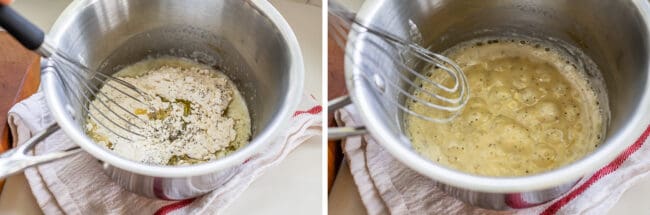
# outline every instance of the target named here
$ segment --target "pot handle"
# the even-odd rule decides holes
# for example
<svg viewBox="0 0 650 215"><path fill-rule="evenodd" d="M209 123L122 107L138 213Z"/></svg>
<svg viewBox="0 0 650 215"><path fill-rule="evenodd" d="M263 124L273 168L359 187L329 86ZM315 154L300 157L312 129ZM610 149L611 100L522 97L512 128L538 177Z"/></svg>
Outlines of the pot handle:
<svg viewBox="0 0 650 215"><path fill-rule="evenodd" d="M22 144L0 155L0 179L3 179L14 174L21 172L26 168L45 163L76 154L82 150L77 146L64 151L57 152L41 155L33 156L26 154L39 142L43 140L60 128L56 122L52 122L45 130L41 131Z"/></svg>
<svg viewBox="0 0 650 215"><path fill-rule="evenodd" d="M345 137L362 135L368 133L364 126L360 126L356 127L344 127L328 128L328 140L337 140L344 139ZM328 112L331 113L350 104L351 104L351 99L347 94L346 96L342 96L329 101L328 104Z"/></svg>

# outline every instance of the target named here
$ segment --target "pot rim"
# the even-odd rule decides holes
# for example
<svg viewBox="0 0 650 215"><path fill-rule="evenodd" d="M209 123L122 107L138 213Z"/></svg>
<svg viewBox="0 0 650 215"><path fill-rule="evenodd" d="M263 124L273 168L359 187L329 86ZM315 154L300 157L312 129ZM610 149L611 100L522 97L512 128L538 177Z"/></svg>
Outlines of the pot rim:
<svg viewBox="0 0 650 215"><path fill-rule="evenodd" d="M84 150L96 158L106 163L102 165L111 165L121 169L139 174L157 177L167 177L174 178L204 175L242 164L245 160L253 156L261 147L270 143L276 135L277 131L286 126L288 120L298 105L303 91L304 73L304 64L302 54L296 36L286 21L273 5L264 0L247 0L256 10L269 19L278 30L287 44L291 60L289 87L281 106L269 124L251 141L244 147L225 157L214 161L188 166L155 166L129 160L121 157L100 147L84 134L81 130L77 129L78 125L68 113L58 93L59 83L56 73L42 71L42 85L48 107L56 121L67 136ZM84 8L99 0L76 0L69 5L58 18L48 34L48 39L55 42L61 40L65 34L63 30L70 26L76 14Z"/></svg>
<svg viewBox="0 0 650 215"><path fill-rule="evenodd" d="M354 67L350 58L345 58L346 81L354 105L359 111L362 121L375 140L381 145L396 159L410 168L438 182L460 188L489 193L517 193L543 190L575 182L586 175L594 172L611 162L636 141L649 128L650 115L644 112L650 109L650 75L646 79L646 86L642 93L642 98L630 121L613 136L609 136L599 149L585 157L565 166L539 174L515 177L493 177L474 175L442 166L420 156L415 152L404 147L403 140L404 136L396 136L391 134L395 132L373 115L375 107L372 105L373 99L367 92L370 87L359 74L363 72ZM380 10L381 0L367 0L357 14L357 20L368 26L368 18L381 14ZM650 35L650 3L643 0L631 0L645 22L645 35ZM359 49L352 49L353 58L361 57ZM359 36L352 30L347 38L355 38ZM650 42L645 49L650 51ZM347 49L351 48L349 43Z"/></svg>

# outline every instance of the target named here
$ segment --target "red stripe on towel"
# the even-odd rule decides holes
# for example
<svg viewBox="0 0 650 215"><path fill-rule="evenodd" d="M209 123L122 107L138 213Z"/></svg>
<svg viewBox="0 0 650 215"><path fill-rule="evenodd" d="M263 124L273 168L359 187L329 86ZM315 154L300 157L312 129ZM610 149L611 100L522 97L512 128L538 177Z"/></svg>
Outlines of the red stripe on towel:
<svg viewBox="0 0 650 215"><path fill-rule="evenodd" d="M170 200L166 195L163 190L162 187L162 180L163 179L155 177L153 181L153 191L155 196L161 199L166 200Z"/></svg>
<svg viewBox="0 0 650 215"><path fill-rule="evenodd" d="M245 164L251 160L253 158L249 158L245 160L242 164Z"/></svg>
<svg viewBox="0 0 650 215"><path fill-rule="evenodd" d="M318 105L317 105L308 110L304 111L300 110L295 112L293 116L294 117L299 116L297 115L308 114L313 114L311 115L319 114L322 110L322 106Z"/></svg>
<svg viewBox="0 0 650 215"><path fill-rule="evenodd" d="M193 199L189 199L178 201L174 203L166 205L162 207L153 214L157 215L165 215L175 210L179 209L188 205L192 203L196 198L191 198Z"/></svg>
<svg viewBox="0 0 650 215"><path fill-rule="evenodd" d="M605 176L615 171L635 152L643 145L650 134L650 126L648 126L641 136L636 141L633 145L628 148L613 161L604 167L599 170L593 175L584 183L567 195L554 203L541 213L543 215L548 215L555 214L564 206L581 194L593 184Z"/></svg>

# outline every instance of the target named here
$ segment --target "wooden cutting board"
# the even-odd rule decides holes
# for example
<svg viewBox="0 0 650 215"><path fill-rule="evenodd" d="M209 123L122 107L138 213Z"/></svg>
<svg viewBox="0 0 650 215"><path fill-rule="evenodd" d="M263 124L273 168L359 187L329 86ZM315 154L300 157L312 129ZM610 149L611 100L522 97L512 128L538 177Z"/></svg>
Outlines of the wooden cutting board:
<svg viewBox="0 0 650 215"><path fill-rule="evenodd" d="M23 48L20 44L4 31L0 31L0 153L9 149L12 141L7 122L7 113L14 104L28 97L36 92L40 83L40 60L39 56L29 50ZM4 186L4 181L0 181L0 191L3 184Z"/></svg>
<svg viewBox="0 0 650 215"><path fill-rule="evenodd" d="M328 100L330 100L347 94L347 90L344 77L343 50L337 46L336 42L328 35ZM328 141L328 190L331 190L334 181L342 160L343 156L341 149L341 141ZM333 113L328 113L328 126L333 128L337 126L333 119Z"/></svg>

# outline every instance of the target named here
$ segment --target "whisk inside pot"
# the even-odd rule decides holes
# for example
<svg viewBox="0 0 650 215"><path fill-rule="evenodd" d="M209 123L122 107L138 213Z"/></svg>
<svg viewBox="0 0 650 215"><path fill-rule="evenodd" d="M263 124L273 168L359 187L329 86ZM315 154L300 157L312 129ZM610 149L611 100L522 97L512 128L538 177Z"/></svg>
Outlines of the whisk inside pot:
<svg viewBox="0 0 650 215"><path fill-rule="evenodd" d="M387 91L386 88L392 88L401 95L396 96L388 95L382 97L386 102L398 108L402 111L428 121L438 123L445 123L454 119L461 111L469 99L469 88L465 75L459 66L447 57L432 52L414 43L402 39L390 33L363 25L356 20L356 15L334 1L329 1L329 31L338 46L346 51L344 55L355 68L361 70L364 78L373 83L381 94ZM389 43L393 48L397 48L401 54L400 58L391 57L394 61L395 69L400 71L393 71L393 68L385 67L385 62L372 61L378 56L349 56L354 48L358 45L369 45L376 46L383 53L375 53L379 55L389 55L390 51L379 43ZM435 115L419 113L407 107L407 103L424 106L435 110ZM363 44L356 44L362 39L354 38L346 41L349 30L369 38L363 38ZM364 58L368 63L360 65L354 60L359 57Z"/></svg>
<svg viewBox="0 0 650 215"><path fill-rule="evenodd" d="M118 137L130 140L135 136L140 137L144 137L143 132L147 125L144 120L136 116L133 112L128 110L105 94L99 91L99 86L107 86L126 96L149 107L146 102L151 97L133 85L116 77L109 76L89 68L65 53L55 49L45 38L45 33L7 6L0 5L0 25L19 41L23 46L38 53L42 56L49 59L53 67L55 68L66 93L71 101L80 103L85 107L84 111L89 114L91 109L97 109L97 115L91 114L87 115L100 125ZM94 100L100 101L96 103L90 102Z"/></svg>
<svg viewBox="0 0 650 215"><path fill-rule="evenodd" d="M103 127L118 137L131 141L133 136L144 138L144 130L147 125L146 121L136 115L132 110L130 111L111 97L99 90L101 86L109 87L130 99L149 107L147 102L151 97L130 83L115 77L92 70L68 57L65 53L58 52L50 56L44 56L50 59L59 77L65 92L72 101L83 105L85 113L98 125ZM97 111L89 111L94 108Z"/></svg>

